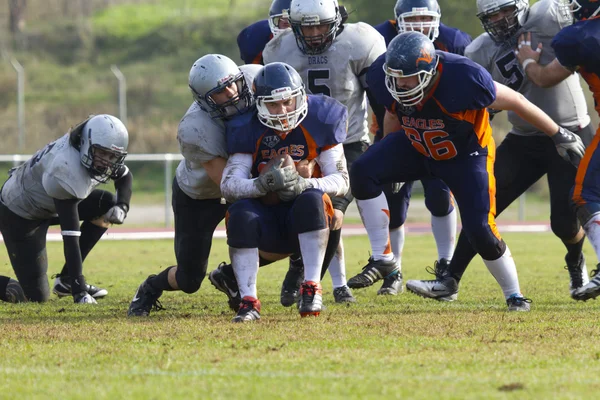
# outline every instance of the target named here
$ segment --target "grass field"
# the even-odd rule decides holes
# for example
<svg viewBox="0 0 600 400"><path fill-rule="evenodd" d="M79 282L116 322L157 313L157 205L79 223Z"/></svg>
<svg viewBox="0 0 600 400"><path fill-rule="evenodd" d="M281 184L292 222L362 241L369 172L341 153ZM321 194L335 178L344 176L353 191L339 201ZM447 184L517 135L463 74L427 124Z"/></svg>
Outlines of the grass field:
<svg viewBox="0 0 600 400"><path fill-rule="evenodd" d="M350 307L334 305L328 276L324 283L324 298L327 308L320 317L301 319L296 310L279 306L279 287L286 268L282 262L262 269L259 275L259 295L263 303L262 320L254 324L233 324L223 295L215 290L206 279L198 294L165 293L161 299L167 310L152 314L149 319L131 320L124 315L137 286L148 275L172 264L172 242L101 242L85 264L89 282L109 288L110 295L97 306L76 306L68 299L53 298L48 304L0 305L0 398L138 399L197 398L263 399L348 398L372 399L389 398L483 398L588 398L600 388L600 349L597 344L598 324L598 302L576 303L568 297L568 273L562 269L563 249L550 234L511 234L505 236L518 263L523 291L534 300L531 313L507 313L501 292L481 262L474 263L464 279L458 301L450 304L429 301L407 293L394 298L377 297L375 288L354 291L359 303ZM432 263L434 252L433 239L428 235L407 237L403 267L406 278L427 278L424 266ZM368 256L366 237L346 238L348 276L357 273ZM61 268L62 244L49 243L50 274ZM214 245L209 268L228 258L225 242L217 239ZM5 251L0 251L0 274L12 273ZM595 259L589 245L585 245L589 260Z"/></svg>

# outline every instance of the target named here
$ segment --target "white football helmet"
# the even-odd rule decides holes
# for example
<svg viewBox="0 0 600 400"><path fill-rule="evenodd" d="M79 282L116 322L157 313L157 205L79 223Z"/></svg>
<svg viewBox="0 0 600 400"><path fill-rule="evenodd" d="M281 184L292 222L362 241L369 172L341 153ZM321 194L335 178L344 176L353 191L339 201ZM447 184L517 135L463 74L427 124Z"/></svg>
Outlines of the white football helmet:
<svg viewBox="0 0 600 400"><path fill-rule="evenodd" d="M269 12L269 16L268 21L270 29L274 37L276 37L283 32L287 31L287 30L291 28L279 28L280 22L283 19L287 19L289 22L289 12L291 0L273 0Z"/></svg>
<svg viewBox="0 0 600 400"><path fill-rule="evenodd" d="M529 7L528 0L477 0L477 16L480 20L482 25L485 30L495 42L500 43L504 42L512 38L517 32L525 21ZM499 12L507 9L512 10L512 13L506 17L495 21L491 21L490 17Z"/></svg>
<svg viewBox="0 0 600 400"><path fill-rule="evenodd" d="M440 8L437 0L398 0L394 10L397 23L398 33L410 31L418 31L428 36L433 42L439 35L439 28L441 16ZM430 17L431 21L423 21L419 22L413 21L408 21L405 19L413 17Z"/></svg>
<svg viewBox="0 0 600 400"><path fill-rule="evenodd" d="M331 45L336 36L342 21L342 16L338 5L337 0L293 0L290 7L290 13L289 20L299 48L304 54L311 55L321 54L327 50ZM302 27L315 26L321 25L328 25L327 31L323 34L312 36L307 36L303 34Z"/></svg>
<svg viewBox="0 0 600 400"><path fill-rule="evenodd" d="M125 158L127 154L128 140L128 131L122 122L117 118L113 116L105 114L90 117L83 126L79 125L76 129L81 129L78 137L78 141L81 163L88 171L94 179L100 182L105 182L114 175L124 163Z"/></svg>
<svg viewBox="0 0 600 400"><path fill-rule="evenodd" d="M192 67L189 74L189 86L192 92L194 98L202 110L207 111L212 118L228 118L236 114L241 114L253 105L252 95L243 74L235 63L226 56L217 54L209 54L202 57L195 62ZM211 95L222 91L234 83L237 85L237 95L224 103L218 104L212 99Z"/></svg>

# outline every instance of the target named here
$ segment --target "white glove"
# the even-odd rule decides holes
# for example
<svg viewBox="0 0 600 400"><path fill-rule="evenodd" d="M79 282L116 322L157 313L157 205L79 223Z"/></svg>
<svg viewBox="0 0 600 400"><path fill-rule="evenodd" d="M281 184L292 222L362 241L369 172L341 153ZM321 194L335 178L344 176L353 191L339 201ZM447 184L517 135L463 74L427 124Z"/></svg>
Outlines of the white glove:
<svg viewBox="0 0 600 400"><path fill-rule="evenodd" d="M281 201L285 202L293 200L300 195L303 191L312 187L307 180L298 175L296 183L292 186L288 187L288 188L277 191L278 196Z"/></svg>
<svg viewBox="0 0 600 400"><path fill-rule="evenodd" d="M266 173L256 178L255 183L261 193L266 194L267 192L276 191L287 188L294 185L297 182L298 174L294 166L287 166L283 168L277 167Z"/></svg>
<svg viewBox="0 0 600 400"><path fill-rule="evenodd" d="M115 224L123 224L124 221L127 215L127 212L123 204L119 204L114 206L105 214L104 218L105 222Z"/></svg>

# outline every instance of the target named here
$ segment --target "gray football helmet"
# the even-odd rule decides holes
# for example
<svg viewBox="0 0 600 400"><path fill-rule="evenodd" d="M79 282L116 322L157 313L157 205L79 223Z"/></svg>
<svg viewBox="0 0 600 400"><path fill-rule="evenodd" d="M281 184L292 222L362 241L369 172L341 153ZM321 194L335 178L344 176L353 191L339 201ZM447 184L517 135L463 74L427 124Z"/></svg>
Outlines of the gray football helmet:
<svg viewBox="0 0 600 400"><path fill-rule="evenodd" d="M290 6L289 19L298 46L302 53L309 55L314 55L323 53L330 47L337 34L342 22L342 15L337 0L293 0ZM328 25L328 29L324 34L313 36L305 36L302 31L302 26L317 26L320 25Z"/></svg>
<svg viewBox="0 0 600 400"><path fill-rule="evenodd" d="M213 118L228 118L234 115L242 113L253 105L253 98L249 87L242 73L237 65L230 59L224 55L214 54L209 54L202 57L195 62L192 67L189 74L189 86L195 100L202 110L206 111ZM211 95L222 91L234 83L237 85L237 95L224 103L218 104L212 99Z"/></svg>
<svg viewBox="0 0 600 400"><path fill-rule="evenodd" d="M518 31L524 22L529 8L529 4L528 0L477 0L477 16L480 20L482 25L485 30L496 43L501 43L511 39ZM513 9L512 13L504 18L496 21L491 21L489 17L505 9Z"/></svg>
<svg viewBox="0 0 600 400"><path fill-rule="evenodd" d="M101 182L105 182L116 174L123 165L127 153L128 141L128 131L122 122L117 118L113 116L105 114L93 116L86 121L84 125L80 124L74 129L73 133L80 129L78 137L78 144L81 162L95 180Z"/></svg>

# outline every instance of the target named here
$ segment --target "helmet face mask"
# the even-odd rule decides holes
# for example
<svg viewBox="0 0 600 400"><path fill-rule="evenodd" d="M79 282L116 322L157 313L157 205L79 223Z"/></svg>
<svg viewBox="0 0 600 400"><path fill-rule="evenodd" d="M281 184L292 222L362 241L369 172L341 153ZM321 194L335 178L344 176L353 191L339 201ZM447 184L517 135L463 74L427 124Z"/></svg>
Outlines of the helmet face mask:
<svg viewBox="0 0 600 400"><path fill-rule="evenodd" d="M288 132L296 128L306 116L308 111L307 98L306 92L302 80L297 72L290 66L284 63L272 63L265 66L257 75L254 82L254 88L256 100L256 105L259 121L264 125L277 131L284 132ZM278 103L279 107L273 107L273 103ZM272 112L273 109L283 112Z"/></svg>
<svg viewBox="0 0 600 400"><path fill-rule="evenodd" d="M405 32L397 36L389 43L386 55L386 61L383 66L384 71L386 76L385 81L387 89L394 99L404 107L412 107L422 102L429 88L436 73L439 60L432 42L424 35L418 32ZM408 88L403 88L399 87L397 78L410 78L411 76L416 78L414 87Z"/></svg>
<svg viewBox="0 0 600 400"><path fill-rule="evenodd" d="M293 0L290 7L290 17L289 21L295 36L297 45L303 54L310 55L317 55L326 51L332 44L342 23L342 19L337 2L336 0ZM304 27L311 32L308 35L302 28ZM317 30L320 32L315 34Z"/></svg>
<svg viewBox="0 0 600 400"><path fill-rule="evenodd" d="M243 74L235 63L230 59L224 56L215 54L210 54L202 57L195 62L190 71L189 80L189 86L194 99L201 109L207 112L212 118L225 119L242 113L249 109L253 104L252 94ZM234 83L238 93L225 101L218 102L214 100L213 95L222 93Z"/></svg>
<svg viewBox="0 0 600 400"><path fill-rule="evenodd" d="M81 163L88 171L91 177L97 181L102 183L113 177L123 164L127 154L128 138L128 133L125 127L120 120L115 117L108 115L97 115L87 121L82 130L79 143L79 147Z"/></svg>
<svg viewBox="0 0 600 400"><path fill-rule="evenodd" d="M290 26L289 21L289 11L291 0L273 0L269 12L269 16L268 21L270 29L274 37L276 37L282 33L288 30ZM283 23L286 27L280 27Z"/></svg>
<svg viewBox="0 0 600 400"><path fill-rule="evenodd" d="M477 3L478 12L477 16L480 20L483 28L495 42L500 43L507 41L514 37L518 32L527 13L529 7L528 0L478 0ZM502 15L499 18L498 14Z"/></svg>
<svg viewBox="0 0 600 400"><path fill-rule="evenodd" d="M397 23L397 27L398 33L413 31L417 31L422 33L429 37L433 42L439 35L439 28L441 16L439 5L436 0L398 0L394 10Z"/></svg>
<svg viewBox="0 0 600 400"><path fill-rule="evenodd" d="M570 18L572 23L573 18L578 21L594 18L600 14L600 4L594 0L556 0L556 1L560 15L566 18Z"/></svg>

